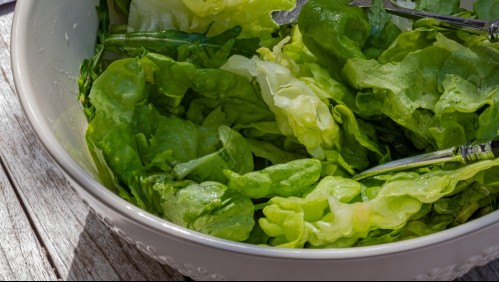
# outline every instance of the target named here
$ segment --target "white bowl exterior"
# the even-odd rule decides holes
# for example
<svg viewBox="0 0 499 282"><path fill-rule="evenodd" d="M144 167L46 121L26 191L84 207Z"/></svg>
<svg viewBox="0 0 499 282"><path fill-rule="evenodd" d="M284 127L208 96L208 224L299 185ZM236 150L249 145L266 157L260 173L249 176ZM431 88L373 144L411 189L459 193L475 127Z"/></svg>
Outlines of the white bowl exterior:
<svg viewBox="0 0 499 282"><path fill-rule="evenodd" d="M86 121L76 98L79 67L83 59L92 55L97 25L95 7L99 1L49 0L23 0L17 2L14 20L12 40L12 58L15 81L21 103L33 128L47 150L64 171L68 179L79 194L105 223L124 239L159 261L168 264L195 279L204 280L406 280L448 280L461 276L475 266L480 265L499 257L499 211L458 227L424 237L403 242L368 247L328 250L289 250L254 246L221 240L182 228L151 215L129 204L102 186L98 181L98 177L84 140Z"/></svg>

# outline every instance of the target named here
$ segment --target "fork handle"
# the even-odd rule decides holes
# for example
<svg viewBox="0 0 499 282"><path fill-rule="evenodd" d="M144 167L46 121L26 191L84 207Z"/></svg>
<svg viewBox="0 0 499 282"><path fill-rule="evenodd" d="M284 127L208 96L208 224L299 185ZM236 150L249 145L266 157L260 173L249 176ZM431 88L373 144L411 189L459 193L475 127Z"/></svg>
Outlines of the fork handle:
<svg viewBox="0 0 499 282"><path fill-rule="evenodd" d="M499 40L499 20L495 20L495 21L490 22L490 26L488 30L489 34L489 40L492 42L498 42Z"/></svg>
<svg viewBox="0 0 499 282"><path fill-rule="evenodd" d="M467 163L482 160L494 159L499 157L499 140L494 140L486 143L469 146L461 146L459 150L462 156L463 160Z"/></svg>
<svg viewBox="0 0 499 282"><path fill-rule="evenodd" d="M492 21L472 19L453 16L450 16L427 12L420 11L416 10L397 7L398 8L385 7L387 11L393 14L404 17L409 18L415 19L424 18L433 18L440 21L444 22L453 26L461 27L470 28L478 30L487 31L489 35L489 39L491 42L495 42L499 41L499 20Z"/></svg>

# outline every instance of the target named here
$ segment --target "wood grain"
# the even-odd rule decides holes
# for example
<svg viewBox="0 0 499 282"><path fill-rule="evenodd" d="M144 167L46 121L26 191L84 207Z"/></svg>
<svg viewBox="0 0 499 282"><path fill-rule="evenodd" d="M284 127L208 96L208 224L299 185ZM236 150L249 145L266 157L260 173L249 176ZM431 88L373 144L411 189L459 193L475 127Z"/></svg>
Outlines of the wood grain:
<svg viewBox="0 0 499 282"><path fill-rule="evenodd" d="M37 280L53 280L57 277L52 269L50 263L45 254L45 250L40 244L34 231L16 195L7 175L0 169L0 280L4 281L13 280L22 280L26 281ZM0 163L3 167L3 161L4 157L0 153ZM0 80L0 93L2 93L3 86Z"/></svg>
<svg viewBox="0 0 499 282"><path fill-rule="evenodd" d="M10 191L3 202L9 203L4 212L22 215L26 213L38 235L38 239L34 236L24 239L30 233L28 228L6 226L5 230L11 229L16 231L12 236L19 236L18 243L11 247L22 244L28 246L27 241L35 243L39 240L46 249L48 257L43 262L45 275L34 273L30 280L43 279L86 280L185 280L182 275L168 267L162 265L139 252L137 248L130 246L112 233L108 228L92 214L72 189L60 170L42 146L25 118L16 95L10 65L10 33L14 4L0 7L0 87L2 94L0 98L0 150L5 170L10 177L13 187L9 186L4 175L2 183L5 191ZM7 273L6 278L17 278L14 274L25 275L27 262L16 263L19 267L8 269L9 263L1 264L0 273ZM0 256L0 262L11 261L13 256L28 257L27 251L18 246L4 256ZM12 199L16 200L13 189L14 187L18 200L17 209ZM13 218L5 223L18 221ZM38 244L38 252L42 250ZM29 227L25 218L25 225ZM24 206L22 211L19 206Z"/></svg>
<svg viewBox="0 0 499 282"><path fill-rule="evenodd" d="M8 120L4 114L5 110L0 110L0 128L2 129L0 133L0 177L0 280L54 280L56 276L47 257L44 249L37 237L36 233L25 213L10 179L5 173L4 169L6 161L10 158L9 154L4 154L3 146L8 145L8 140L4 131L10 129L9 125L3 122ZM0 62L4 61L10 57L6 50L8 50L8 42L10 42L10 33L8 29L10 18L4 15L9 14L10 10L0 9ZM5 67L0 63L0 99L2 105L8 105L11 103L5 99L13 92L13 82L10 73L10 69Z"/></svg>
<svg viewBox="0 0 499 282"><path fill-rule="evenodd" d="M499 281L499 259L497 259L483 266L477 267L476 267L463 276L455 280L458 281Z"/></svg>

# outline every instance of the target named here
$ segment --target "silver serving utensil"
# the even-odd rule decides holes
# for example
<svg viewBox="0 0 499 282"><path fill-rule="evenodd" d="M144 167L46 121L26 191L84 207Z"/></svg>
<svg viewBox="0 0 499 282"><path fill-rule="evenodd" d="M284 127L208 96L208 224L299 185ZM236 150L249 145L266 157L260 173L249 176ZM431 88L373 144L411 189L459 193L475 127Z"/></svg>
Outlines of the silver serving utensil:
<svg viewBox="0 0 499 282"><path fill-rule="evenodd" d="M428 18L433 18L439 21L444 22L453 27L464 28L469 31L487 31L489 36L489 41L494 42L499 41L499 19L493 21L456 17L421 11L406 8L395 5L391 0L383 0L385 10L392 14L411 19ZM347 5L365 8L371 7L372 3L372 0L353 0Z"/></svg>
<svg viewBox="0 0 499 282"><path fill-rule="evenodd" d="M275 22L280 25L284 25L294 23L298 22L297 21L302 7L308 0L297 0L295 8L289 11L275 11L272 15Z"/></svg>
<svg viewBox="0 0 499 282"><path fill-rule="evenodd" d="M488 32L490 42L495 42L499 41L499 19L492 21L464 18L453 16L448 16L439 14L420 11L401 7L394 4L389 0L384 0L384 6L387 12L392 14L411 19L428 18L433 18L439 21L447 23L450 26L464 29L471 32L481 32L485 31ZM307 2L307 0L297 0L296 7L290 11L278 11L273 13L273 17L276 23L283 25L292 23L296 23L303 4ZM372 6L372 0L354 0L347 5L362 7L360 8L367 8Z"/></svg>
<svg viewBox="0 0 499 282"><path fill-rule="evenodd" d="M482 160L494 159L499 157L499 139L482 144L458 146L443 150L393 161L374 167L353 176L353 180L360 180L374 176L386 173L410 169L425 166L453 162L459 162L465 164Z"/></svg>

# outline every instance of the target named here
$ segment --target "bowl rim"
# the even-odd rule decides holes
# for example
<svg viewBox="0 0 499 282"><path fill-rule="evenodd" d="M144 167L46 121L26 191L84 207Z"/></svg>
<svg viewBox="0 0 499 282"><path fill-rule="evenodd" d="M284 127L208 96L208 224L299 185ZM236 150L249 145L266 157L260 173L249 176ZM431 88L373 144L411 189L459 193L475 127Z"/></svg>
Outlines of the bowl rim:
<svg viewBox="0 0 499 282"><path fill-rule="evenodd" d="M25 71L29 63L25 58L29 22L24 20L29 13L40 0L23 0L16 3L13 20L11 36L11 63L16 91L22 108L33 130L45 149L65 174L71 180L92 197L118 214L127 218L136 224L159 233L208 247L234 252L258 256L293 259L329 260L362 258L387 255L429 247L433 245L467 236L471 233L479 231L499 222L499 210L464 224L432 234L408 240L371 246L330 249L287 249L274 247L253 245L246 243L236 242L218 238L188 229L177 225L151 214L131 204L108 189L87 173L74 161L59 142L41 113L39 107L30 102L30 97L36 88L29 77L29 72Z"/></svg>

